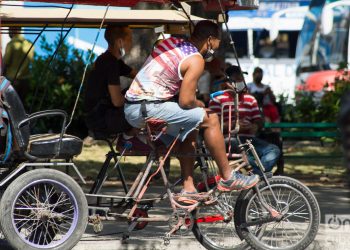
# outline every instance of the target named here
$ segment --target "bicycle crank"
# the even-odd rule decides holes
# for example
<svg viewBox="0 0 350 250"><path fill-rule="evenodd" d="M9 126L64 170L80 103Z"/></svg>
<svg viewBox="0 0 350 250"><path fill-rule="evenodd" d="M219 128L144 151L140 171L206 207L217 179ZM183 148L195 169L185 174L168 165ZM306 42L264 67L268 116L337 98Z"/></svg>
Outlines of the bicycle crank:
<svg viewBox="0 0 350 250"><path fill-rule="evenodd" d="M192 229L194 222L194 220L192 214L188 211L184 209L176 209L178 210L174 211L169 219L170 235L178 232L181 234L185 234L189 233Z"/></svg>

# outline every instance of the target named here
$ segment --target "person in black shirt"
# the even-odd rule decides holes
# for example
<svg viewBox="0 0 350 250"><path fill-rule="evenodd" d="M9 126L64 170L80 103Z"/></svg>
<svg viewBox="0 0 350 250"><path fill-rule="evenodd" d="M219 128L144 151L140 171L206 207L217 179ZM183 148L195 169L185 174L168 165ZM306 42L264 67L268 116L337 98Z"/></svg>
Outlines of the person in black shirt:
<svg viewBox="0 0 350 250"><path fill-rule="evenodd" d="M125 119L123 105L124 107L124 94L120 84L120 77L125 76L131 78L135 78L136 71L123 62L122 57L130 51L132 42L132 32L128 27L124 26L108 25L105 31L105 38L108 44L108 49L96 59L91 72L88 78L85 91L85 110L87 114L86 120L87 128L95 134L99 132L108 135L112 135L124 132L131 133L132 128Z"/></svg>

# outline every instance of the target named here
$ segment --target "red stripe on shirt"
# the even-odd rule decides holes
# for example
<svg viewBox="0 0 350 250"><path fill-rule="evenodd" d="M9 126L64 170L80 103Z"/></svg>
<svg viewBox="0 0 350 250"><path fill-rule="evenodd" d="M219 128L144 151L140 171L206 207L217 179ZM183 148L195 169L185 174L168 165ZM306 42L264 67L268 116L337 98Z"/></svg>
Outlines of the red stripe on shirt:
<svg viewBox="0 0 350 250"><path fill-rule="evenodd" d="M239 113L240 119L246 119L250 121L254 121L257 120L262 119L260 111L256 100L253 96L246 94L244 94L244 95L240 97L239 104ZM216 98L221 103L219 104L211 100L209 103L209 108L212 110L221 117L221 106L226 103L230 102L234 102L234 99L232 95L228 93L226 93ZM229 119L229 108L230 107L226 106L223 111L224 120L225 124ZM231 115L233 121L235 118L234 108L232 106Z"/></svg>

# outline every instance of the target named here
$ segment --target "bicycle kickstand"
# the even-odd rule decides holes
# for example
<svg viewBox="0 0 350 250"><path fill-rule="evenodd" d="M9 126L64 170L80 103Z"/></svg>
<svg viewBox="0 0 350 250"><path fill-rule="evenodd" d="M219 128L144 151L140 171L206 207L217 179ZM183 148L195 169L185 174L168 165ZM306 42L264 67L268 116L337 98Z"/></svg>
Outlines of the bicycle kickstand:
<svg viewBox="0 0 350 250"><path fill-rule="evenodd" d="M134 229L137 226L138 222L136 221L132 221L129 226L127 231L123 233L122 240L122 244L127 244L128 242L128 240L130 236L130 234Z"/></svg>

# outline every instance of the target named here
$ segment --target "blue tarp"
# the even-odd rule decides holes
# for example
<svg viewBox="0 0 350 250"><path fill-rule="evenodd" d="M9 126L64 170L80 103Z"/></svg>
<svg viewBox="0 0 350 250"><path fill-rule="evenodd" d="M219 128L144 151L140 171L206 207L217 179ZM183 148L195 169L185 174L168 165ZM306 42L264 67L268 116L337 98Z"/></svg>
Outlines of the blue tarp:
<svg viewBox="0 0 350 250"><path fill-rule="evenodd" d="M251 29L256 30L260 30L264 29L269 30L273 28L280 30L300 30L302 26L304 19L306 13L311 0L290 0L276 1L271 0L267 1L261 1L258 10L251 10L233 11L229 12L229 21L228 25L230 30L246 30ZM279 18L277 22L272 18L277 16Z"/></svg>
<svg viewBox="0 0 350 250"><path fill-rule="evenodd" d="M260 5L258 10L250 10L234 11L230 11L229 14L230 17L244 17L253 18L257 17L262 18L269 18L277 11L288 8L302 6L309 6L311 0L291 0L277 1L271 0L269 1L260 1Z"/></svg>

